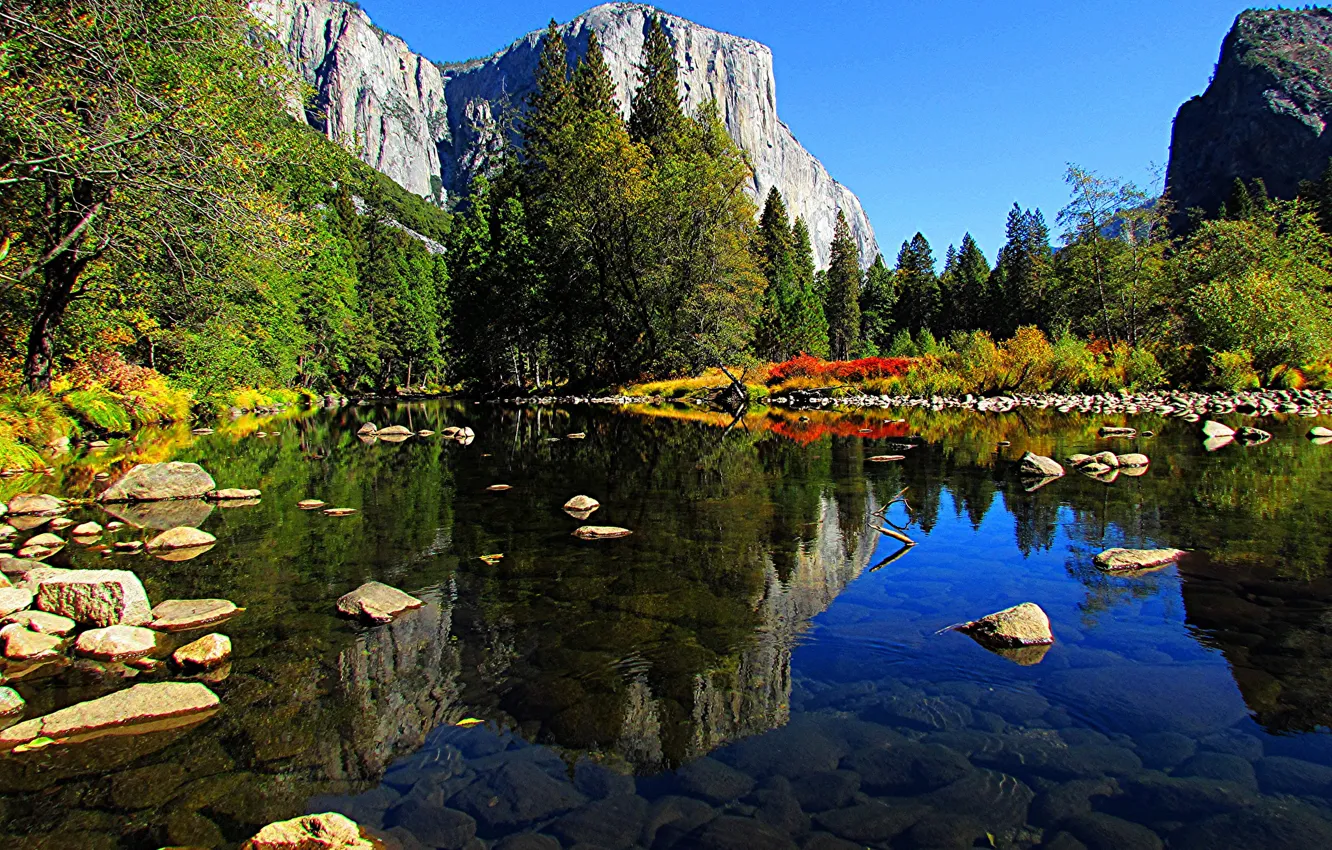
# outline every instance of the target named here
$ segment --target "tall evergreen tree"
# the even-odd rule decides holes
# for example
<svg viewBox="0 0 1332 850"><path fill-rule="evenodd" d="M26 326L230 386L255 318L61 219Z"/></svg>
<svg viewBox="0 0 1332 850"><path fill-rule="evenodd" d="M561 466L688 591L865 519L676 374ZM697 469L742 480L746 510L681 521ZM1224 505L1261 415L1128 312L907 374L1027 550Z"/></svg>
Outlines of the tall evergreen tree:
<svg viewBox="0 0 1332 850"><path fill-rule="evenodd" d="M991 306L988 287L991 271L988 261L968 231L963 238L959 247L945 263L945 270L940 279L942 293L944 322L938 330L945 332L982 329L988 327L988 312Z"/></svg>
<svg viewBox="0 0 1332 850"><path fill-rule="evenodd" d="M860 297L862 347L865 354L880 354L886 352L891 345L893 329L893 311L896 300L896 292L892 273L879 253L865 275L865 285Z"/></svg>
<svg viewBox="0 0 1332 850"><path fill-rule="evenodd" d="M766 281L756 334L755 347L760 357L776 360L784 360L791 354L789 321L795 296L794 277L795 272L791 229L785 204L778 189L774 186L769 193L760 219L755 241L755 248L760 270Z"/></svg>
<svg viewBox="0 0 1332 850"><path fill-rule="evenodd" d="M615 97L615 85L596 32L589 32L587 51L575 70L572 83L575 99L579 109L582 113L602 112L608 115L619 115L619 106Z"/></svg>
<svg viewBox="0 0 1332 850"><path fill-rule="evenodd" d="M638 70L639 84L631 100L630 134L633 140L647 143L655 150L661 150L666 141L679 132L684 123L685 118L678 87L679 68L672 43L662 26L659 16L654 15L650 21Z"/></svg>
<svg viewBox="0 0 1332 850"><path fill-rule="evenodd" d="M808 228L803 218L797 217L792 228L792 283L794 294L788 308L789 312L784 323L787 335L787 349L794 353L805 353L819 357L827 357L829 353L828 322L816 280L815 263L812 244Z"/></svg>
<svg viewBox="0 0 1332 850"><path fill-rule="evenodd" d="M903 243L899 252L895 272L898 295L895 313L898 324L915 334L928 330L934 332L934 324L940 312L941 302L939 281L935 271L935 263L931 247L924 235L918 232L911 240Z"/></svg>
<svg viewBox="0 0 1332 850"><path fill-rule="evenodd" d="M1040 211L1023 210L1016 202L1009 215L1006 230L1007 241L1001 250L990 283L992 325L988 329L998 338L1008 338L1021 326L1036 325L1048 331L1059 317L1051 310L1049 298L1054 281L1053 267L1048 228Z"/></svg>
<svg viewBox="0 0 1332 850"><path fill-rule="evenodd" d="M525 156L532 172L555 171L555 163L562 157L562 148L568 150L568 131L573 121L576 107L573 88L569 74L567 47L557 23L552 19L543 38L543 45L536 76L536 87L528 97L527 108L522 123Z"/></svg>
<svg viewBox="0 0 1332 850"><path fill-rule="evenodd" d="M829 328L830 354L834 359L847 359L854 357L859 350L860 320L859 298L861 287L861 273L858 247L851 234L849 224L843 212L838 211L831 248L831 259L827 274L827 292L825 310Z"/></svg>

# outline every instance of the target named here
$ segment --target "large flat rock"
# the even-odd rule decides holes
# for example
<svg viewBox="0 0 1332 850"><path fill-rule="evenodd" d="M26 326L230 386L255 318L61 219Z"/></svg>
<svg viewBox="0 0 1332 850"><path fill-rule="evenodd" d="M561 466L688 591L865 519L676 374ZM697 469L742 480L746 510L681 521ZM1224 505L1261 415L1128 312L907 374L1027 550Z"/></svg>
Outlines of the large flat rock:
<svg viewBox="0 0 1332 850"><path fill-rule="evenodd" d="M104 697L77 704L44 716L25 721L0 732L0 750L6 750L39 738L49 738L58 742L83 739L104 734L132 733L138 729L149 731L193 721L218 708L219 700L211 690L198 682L161 682L140 684Z"/></svg>
<svg viewBox="0 0 1332 850"><path fill-rule="evenodd" d="M340 598L337 603L338 611L346 616L355 617L374 623L386 623L408 610L419 608L423 605L422 601L400 590L373 580Z"/></svg>
<svg viewBox="0 0 1332 850"><path fill-rule="evenodd" d="M100 495L97 500L104 502L131 502L154 501L194 498L201 498L216 488L213 478L197 464L173 461L163 463L139 464Z"/></svg>
<svg viewBox="0 0 1332 850"><path fill-rule="evenodd" d="M78 622L103 627L117 625L144 625L152 621L152 614L146 593L138 577L132 572L125 570L49 570L30 572L41 574L29 580L28 586L34 589L36 607L40 610L70 618Z"/></svg>

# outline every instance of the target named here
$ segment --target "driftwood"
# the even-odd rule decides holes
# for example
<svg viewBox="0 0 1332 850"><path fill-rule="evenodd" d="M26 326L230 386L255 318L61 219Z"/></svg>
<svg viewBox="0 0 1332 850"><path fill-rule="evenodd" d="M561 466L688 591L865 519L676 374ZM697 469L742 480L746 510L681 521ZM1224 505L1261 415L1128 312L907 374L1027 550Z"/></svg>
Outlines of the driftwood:
<svg viewBox="0 0 1332 850"><path fill-rule="evenodd" d="M898 531L881 526L870 526L873 530L890 537L901 542L908 547L916 545L914 540Z"/></svg>

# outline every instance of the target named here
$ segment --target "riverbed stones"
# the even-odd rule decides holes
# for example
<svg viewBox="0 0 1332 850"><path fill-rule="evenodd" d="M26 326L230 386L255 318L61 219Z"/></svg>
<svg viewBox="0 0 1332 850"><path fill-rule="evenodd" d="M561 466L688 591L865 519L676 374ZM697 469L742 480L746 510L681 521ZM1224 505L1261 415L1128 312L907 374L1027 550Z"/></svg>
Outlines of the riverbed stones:
<svg viewBox="0 0 1332 850"><path fill-rule="evenodd" d="M573 532L573 536L583 540L602 540L622 538L630 535L634 532L627 529L611 526L581 526Z"/></svg>
<svg viewBox="0 0 1332 850"><path fill-rule="evenodd" d="M414 432L410 429L401 425L392 425L374 432L375 436L379 438L393 438L400 437L405 439L414 436Z"/></svg>
<svg viewBox="0 0 1332 850"><path fill-rule="evenodd" d="M0 592L0 616L7 616L30 607L33 600L33 594L28 589L13 587L1 587Z"/></svg>
<svg viewBox="0 0 1332 850"><path fill-rule="evenodd" d="M152 609L152 620L149 627L159 631L176 632L197 629L224 621L243 610L230 601L223 599L194 599L192 600L167 600L160 603Z"/></svg>
<svg viewBox="0 0 1332 850"><path fill-rule="evenodd" d="M75 630L77 624L72 619L43 611L31 610L21 610L10 614L4 618L3 624L17 624L31 631L43 634L58 636L67 636Z"/></svg>
<svg viewBox="0 0 1332 850"><path fill-rule="evenodd" d="M136 626L119 625L88 630L78 635L75 644L75 652L80 655L103 661L127 661L145 657L156 648L156 633L149 629Z"/></svg>
<svg viewBox="0 0 1332 850"><path fill-rule="evenodd" d="M1125 453L1117 456L1118 464L1121 469L1134 469L1145 468L1150 465L1150 460L1147 455L1139 453Z"/></svg>
<svg viewBox="0 0 1332 850"><path fill-rule="evenodd" d="M576 495L570 499L563 505L563 509L567 512L589 514L600 508L600 503L594 498L584 495Z"/></svg>
<svg viewBox="0 0 1332 850"><path fill-rule="evenodd" d="M1020 471L1023 475L1036 477L1049 478L1059 477L1065 474L1063 467L1051 458L1035 454L1031 452L1026 452L1019 461Z"/></svg>
<svg viewBox="0 0 1332 850"><path fill-rule="evenodd" d="M133 502L199 498L216 489L213 478L197 464L172 461L163 463L139 464L97 497L99 502Z"/></svg>
<svg viewBox="0 0 1332 850"><path fill-rule="evenodd" d="M723 804L747 795L755 786L755 780L747 774L733 768L711 757L703 757L681 768L676 777L681 791L686 794L706 800L714 804Z"/></svg>
<svg viewBox="0 0 1332 850"><path fill-rule="evenodd" d="M509 761L459 792L449 803L475 818L480 832L491 834L546 820L573 809L586 802L586 798L573 789L567 779L556 779L546 770L531 761Z"/></svg>
<svg viewBox="0 0 1332 850"><path fill-rule="evenodd" d="M36 578L35 603L40 610L70 618L78 622L103 627L115 625L143 625L151 622L152 616L147 596L139 579L134 573L126 570L51 570Z"/></svg>
<svg viewBox="0 0 1332 850"><path fill-rule="evenodd" d="M1224 424L1213 420L1208 420L1203 422L1201 430L1205 437L1210 438L1232 438L1237 434L1235 430Z"/></svg>
<svg viewBox="0 0 1332 850"><path fill-rule="evenodd" d="M1107 572L1119 572L1154 569L1176 562L1186 554L1183 550L1168 548L1141 550L1122 548L1113 548L1103 551L1094 557L1093 562L1097 568Z"/></svg>
<svg viewBox="0 0 1332 850"><path fill-rule="evenodd" d="M354 821L341 814L329 812L304 816L267 825L254 836L242 845L241 850L375 850L383 845L368 838Z"/></svg>
<svg viewBox="0 0 1332 850"><path fill-rule="evenodd" d="M22 696L12 688L0 686L0 723L10 720L22 714L27 703Z"/></svg>
<svg viewBox="0 0 1332 850"><path fill-rule="evenodd" d="M36 535L24 542L18 553L21 558L37 560L44 560L62 549L66 544L65 540L57 535L49 532Z"/></svg>
<svg viewBox="0 0 1332 850"><path fill-rule="evenodd" d="M951 749L937 745L906 742L894 747L857 752L844 760L844 767L859 774L862 787L876 795L918 794L938 789L958 780L973 769L965 757Z"/></svg>
<svg viewBox="0 0 1332 850"><path fill-rule="evenodd" d="M65 512L66 508L63 501L48 494L39 494L25 493L14 496L8 503L8 513L13 516L54 516Z"/></svg>
<svg viewBox="0 0 1332 850"><path fill-rule="evenodd" d="M82 542L86 540L90 540L99 536L103 533L103 528L99 523L89 521L75 526L70 532L71 536L76 539L76 542Z"/></svg>
<svg viewBox="0 0 1332 850"><path fill-rule="evenodd" d="M1014 647L1052 644L1054 640L1048 616L1037 604L1025 602L974 621L957 626L956 630L968 635L983 645L1002 647Z"/></svg>
<svg viewBox="0 0 1332 850"><path fill-rule="evenodd" d="M370 581L340 598L337 603L338 611L346 616L358 618L373 623L380 624L389 622L407 611L422 607L422 601L400 590L376 581Z"/></svg>
<svg viewBox="0 0 1332 850"><path fill-rule="evenodd" d="M128 731L133 727L149 724L156 730L194 722L218 708L220 702L214 693L202 684L190 682L159 682L139 684L103 697L73 705L44 716L23 722L0 732L0 750L9 749L40 737L53 739L58 742L85 739L112 732Z"/></svg>
<svg viewBox="0 0 1332 850"><path fill-rule="evenodd" d="M225 501L256 500L260 498L262 494L260 490L256 489L230 488L225 488L211 491L205 494L205 498L210 501Z"/></svg>
<svg viewBox="0 0 1332 850"><path fill-rule="evenodd" d="M147 543L147 549L155 554L180 550L210 547L216 543L215 536L192 527L180 526L160 533Z"/></svg>
<svg viewBox="0 0 1332 850"><path fill-rule="evenodd" d="M320 509L326 507L326 502L316 499L306 499L298 502L297 507L304 511L310 511Z"/></svg>
<svg viewBox="0 0 1332 850"><path fill-rule="evenodd" d="M232 652L232 645L229 637L219 634L209 634L177 649L171 658L181 668L187 670L206 670L215 668L230 660Z"/></svg>
<svg viewBox="0 0 1332 850"><path fill-rule="evenodd" d="M56 657L63 641L59 637L33 632L17 624L11 624L0 628L0 640L3 644L3 653L6 659L17 661L30 661Z"/></svg>

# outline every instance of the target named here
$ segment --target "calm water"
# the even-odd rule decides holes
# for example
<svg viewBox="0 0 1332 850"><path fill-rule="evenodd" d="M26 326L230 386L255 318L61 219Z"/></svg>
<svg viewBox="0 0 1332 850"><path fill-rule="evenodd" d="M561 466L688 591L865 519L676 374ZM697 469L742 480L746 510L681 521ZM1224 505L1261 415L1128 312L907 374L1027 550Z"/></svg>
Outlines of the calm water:
<svg viewBox="0 0 1332 850"><path fill-rule="evenodd" d="M251 507L162 506L126 517L148 527L196 521L220 540L209 554L176 564L141 555L104 558L72 545L51 562L136 569L154 600L223 595L249 610L223 626L237 652L228 676L214 685L225 711L192 729L0 757L0 846L8 848L233 847L268 822L312 811L342 811L402 848L849 848L853 847L1304 848L1332 845L1332 495L1332 449L1302 438L1315 419L1266 420L1273 442L1206 453L1192 424L1137 416L1127 423L1157 432L1153 439L1098 441L1097 427L1126 422L1033 413L860 415L755 415L742 422L690 411L523 410L435 403L238 420L203 438L168 430L61 463L54 478L0 480L0 498L28 489L89 495L95 472L169 458L200 461L223 487L262 487L263 502ZM1049 651L997 655L944 628L1028 600L1049 612L1057 642ZM45 667L13 682L36 715L152 677L108 664ZM1014 462L1027 449L1057 457L1105 448L1149 454L1149 472L1105 483L1074 474L1028 493ZM429 604L387 627L363 629L333 616L335 598L372 578L421 595ZM1092 555L1111 545L1181 547L1194 553L1180 565L1137 577L1106 577L1091 566ZM470 424L478 439L466 447L434 437L395 445L357 440L362 421L433 429ZM591 521L633 529L626 540L579 542L560 504L581 492L603 503ZM875 513L905 486L910 509L893 504L886 515L920 544L908 551L870 529ZM342 520L294 508L303 497L361 510ZM901 463L868 463L886 452L907 456ZM131 526L108 540L150 536ZM70 516L108 520L98 508Z"/></svg>

